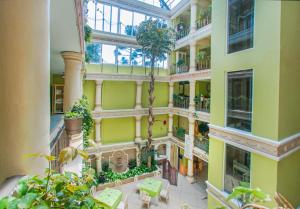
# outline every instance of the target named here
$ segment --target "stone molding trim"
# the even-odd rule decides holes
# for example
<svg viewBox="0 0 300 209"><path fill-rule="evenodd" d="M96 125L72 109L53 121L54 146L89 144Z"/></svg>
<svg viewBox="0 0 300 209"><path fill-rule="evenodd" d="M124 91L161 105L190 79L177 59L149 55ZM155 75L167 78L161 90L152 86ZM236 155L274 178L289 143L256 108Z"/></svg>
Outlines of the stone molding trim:
<svg viewBox="0 0 300 209"><path fill-rule="evenodd" d="M209 123L210 117L210 113L209 113L198 111L195 112L188 109L177 108L161 107L157 107L153 109L155 115L162 115L166 114L170 115L177 115L188 118L194 118L194 119ZM114 118L129 117L144 116L148 115L148 108L137 108L135 109L125 109L109 110L93 111L93 119L98 120L96 119L107 118Z"/></svg>
<svg viewBox="0 0 300 209"><path fill-rule="evenodd" d="M201 70L193 72L189 72L185 73L171 75L170 77L170 81L173 82L187 80L210 80L211 78L211 70L209 69L205 69L207 70Z"/></svg>
<svg viewBox="0 0 300 209"><path fill-rule="evenodd" d="M75 7L76 19L77 30L78 30L80 46L81 52L82 54L84 51L84 20L83 13L84 15L83 6L83 1L81 0L74 0Z"/></svg>
<svg viewBox="0 0 300 209"><path fill-rule="evenodd" d="M112 144L102 145L104 144L96 144L96 146L87 148L86 150L88 153L89 154L94 154L103 153L112 152L120 150L138 149L138 145L136 144L132 141L133 142L128 142ZM162 144L166 143L170 141L170 138L166 136L166 137L153 138L152 145L161 144Z"/></svg>
<svg viewBox="0 0 300 209"><path fill-rule="evenodd" d="M129 109L107 110L103 110L100 112L93 112L93 119L104 118L115 118L128 117L132 117L144 115L148 115L148 108L142 108L138 109ZM160 108L154 108L153 111L155 115L169 114L169 108L167 107L162 107Z"/></svg>
<svg viewBox="0 0 300 209"><path fill-rule="evenodd" d="M97 72L98 73L93 73L87 72L86 75L86 80L107 80L126 81L140 81L138 80L145 81L150 81L150 79L148 75L140 75L122 74L109 74ZM158 76L155 78L156 82L170 82L170 77L168 76Z"/></svg>
<svg viewBox="0 0 300 209"><path fill-rule="evenodd" d="M231 144L245 150L259 154L271 159L278 161L286 157L291 154L300 149L300 133L290 136L279 141L275 141L271 139L261 137L244 132L236 130L230 128L226 128L215 125L209 124L210 131L209 136L225 142L226 143Z"/></svg>
<svg viewBox="0 0 300 209"><path fill-rule="evenodd" d="M103 31L93 30L92 35L92 36L93 41L96 41L103 44L121 44L125 46L135 47L136 48L140 48L140 46L138 45L135 37L128 36L120 34L116 34L108 32Z"/></svg>
<svg viewBox="0 0 300 209"><path fill-rule="evenodd" d="M207 193L213 197L221 203L221 204L227 208L234 209L238 209L238 206L231 201L227 201L227 195L225 193L221 191L217 188L207 181L206 180L207 190L206 188Z"/></svg>

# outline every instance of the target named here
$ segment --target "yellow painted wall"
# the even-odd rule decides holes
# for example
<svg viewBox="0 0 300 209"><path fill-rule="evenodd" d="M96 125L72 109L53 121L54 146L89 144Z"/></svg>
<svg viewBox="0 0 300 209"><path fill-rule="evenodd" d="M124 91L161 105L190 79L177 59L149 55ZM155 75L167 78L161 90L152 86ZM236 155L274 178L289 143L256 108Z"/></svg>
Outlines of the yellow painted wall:
<svg viewBox="0 0 300 209"><path fill-rule="evenodd" d="M217 140L211 137L210 136L209 143L210 141L209 148L209 157L208 176L208 181L220 190L223 190L223 182L224 164L223 166L224 158L224 142Z"/></svg>
<svg viewBox="0 0 300 209"><path fill-rule="evenodd" d="M110 144L114 143L127 142L134 141L135 137L135 118L133 117L129 117L127 118L114 118L102 119L101 122L101 142L104 144Z"/></svg>
<svg viewBox="0 0 300 209"><path fill-rule="evenodd" d="M295 208L299 206L300 206L300 161L299 163L300 157L300 150L298 150L298 151L287 157L281 160L278 164L278 182L277 191L279 192L283 195L292 203Z"/></svg>
<svg viewBox="0 0 300 209"><path fill-rule="evenodd" d="M153 126L153 137L155 138L167 136L168 132L168 115L155 115L155 122ZM147 132L148 124L148 116L143 116L141 122L141 135L143 139L146 139L148 134ZM165 124L164 125L164 120L167 123Z"/></svg>
<svg viewBox="0 0 300 209"><path fill-rule="evenodd" d="M102 90L102 107L104 110L121 109L132 109L135 107L136 93L136 82L132 81L109 81L105 80L103 83Z"/></svg>
<svg viewBox="0 0 300 209"><path fill-rule="evenodd" d="M226 31L227 23L227 0L212 0L212 33L211 37L212 63L212 77L211 84L212 88L211 101L211 123L220 126L225 126L225 87L226 73L232 71L252 69L254 73L253 80L253 123L252 130L253 134L277 140L278 138L278 131L279 93L279 84L280 44L280 25L281 1L255 1L254 38L254 46L253 48L229 54L226 53L227 49Z"/></svg>
<svg viewBox="0 0 300 209"><path fill-rule="evenodd" d="M89 80L85 80L83 83L83 91L85 96L87 97L91 110L94 110L95 102L95 81Z"/></svg>
<svg viewBox="0 0 300 209"><path fill-rule="evenodd" d="M154 107L166 107L168 106L169 94L169 84L166 82L155 82L155 87L154 94L155 98L154 103ZM149 82L143 82L142 87L142 107L148 107L148 95L149 95L148 91L149 87Z"/></svg>
<svg viewBox="0 0 300 209"><path fill-rule="evenodd" d="M222 206L219 202L219 201L215 199L212 195L208 194L208 209L215 209Z"/></svg>
<svg viewBox="0 0 300 209"><path fill-rule="evenodd" d="M200 96L202 94L204 96L208 96L209 92L207 90L207 84L208 86L210 81L197 81L195 85L195 94L196 96Z"/></svg>
<svg viewBox="0 0 300 209"><path fill-rule="evenodd" d="M299 60L300 52L300 29L299 25L300 19L300 1L282 1L281 16L281 47L280 70L280 84L279 82L280 89L279 96L280 94L279 109L279 138L283 138L300 132L300 110L299 112L300 102L299 84L300 76L300 58Z"/></svg>
<svg viewBox="0 0 300 209"><path fill-rule="evenodd" d="M251 156L251 166L250 173L251 171L250 182L252 188L257 188L257 187L261 189L272 197L273 197L276 191L277 187L277 162L275 161L257 154L252 153ZM267 206L272 208L276 205L274 201L267 203L264 204Z"/></svg>

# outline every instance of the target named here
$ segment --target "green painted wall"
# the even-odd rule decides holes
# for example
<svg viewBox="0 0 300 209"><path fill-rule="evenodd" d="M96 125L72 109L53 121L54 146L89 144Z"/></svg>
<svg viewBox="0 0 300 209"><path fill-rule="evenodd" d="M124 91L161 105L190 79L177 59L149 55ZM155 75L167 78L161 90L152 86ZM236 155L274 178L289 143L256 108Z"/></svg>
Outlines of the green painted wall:
<svg viewBox="0 0 300 209"><path fill-rule="evenodd" d="M299 57L300 51L300 29L299 25L300 17L300 1L282 1L281 16L281 47L280 70L280 84L279 82L280 89L279 96L280 94L279 107L279 138L284 138L294 134L300 132L300 113L299 109L300 103L299 82L300 74L300 61Z"/></svg>
<svg viewBox="0 0 300 209"><path fill-rule="evenodd" d="M168 106L169 94L169 84L166 82L155 82L155 89L154 94L155 98L154 103L154 107L166 107ZM149 82L143 82L142 87L142 107L148 107L148 96Z"/></svg>
<svg viewBox="0 0 300 209"><path fill-rule="evenodd" d="M223 190L223 179L224 167L223 163L224 161L224 142L217 140L211 137L210 136L209 142L210 140L209 149L209 157L208 176L208 181L220 190Z"/></svg>
<svg viewBox="0 0 300 209"><path fill-rule="evenodd" d="M132 109L135 107L136 93L136 82L132 81L109 81L105 80L103 83L102 90L102 107L104 110L121 109Z"/></svg>
<svg viewBox="0 0 300 209"><path fill-rule="evenodd" d="M95 104L95 81L87 80L86 79L83 83L83 92L84 92L83 94L87 97L91 110L94 110Z"/></svg>
<svg viewBox="0 0 300 209"><path fill-rule="evenodd" d="M219 202L219 201L214 198L214 197L209 194L208 195L208 209L215 209L222 206Z"/></svg>
<svg viewBox="0 0 300 209"><path fill-rule="evenodd" d="M182 93L182 89L180 92L180 87L179 82L175 82L174 85L173 89L173 93L177 95L180 93ZM189 96L190 89L189 88L189 83L185 83L184 86L183 92L185 96ZM183 86L183 84L180 85Z"/></svg>
<svg viewBox="0 0 300 209"><path fill-rule="evenodd" d="M278 185L277 190L283 195L293 204L295 208L299 206L300 206L300 161L299 163L300 157L300 150L298 150L298 151L280 161L278 164Z"/></svg>
<svg viewBox="0 0 300 209"><path fill-rule="evenodd" d="M209 92L207 90L207 85L209 85L210 81L197 81L195 85L195 94L196 96L200 96L202 94L204 96L210 95L209 94Z"/></svg>
<svg viewBox="0 0 300 209"><path fill-rule="evenodd" d="M226 54L227 48L226 32L227 8L227 0L212 0L212 33L211 37L212 65L212 75L211 84L212 88L211 101L211 123L220 126L225 126L225 93L224 89L225 87L226 73L230 71L253 69L254 73L253 92L254 97L253 102L253 123L252 132L256 135L277 140L278 138L278 131L279 94L278 96L279 88L280 50L280 25L281 5L281 1L255 1L254 47L250 49L245 50L230 54ZM268 83L266 86L266 80Z"/></svg>
<svg viewBox="0 0 300 209"><path fill-rule="evenodd" d="M155 118L155 122L153 126L153 137L155 138L167 136L168 132L168 115L156 115ZM148 116L143 116L141 122L141 135L143 139L146 139L148 134L147 135L148 121ZM167 123L165 124L164 125L164 120Z"/></svg>
<svg viewBox="0 0 300 209"><path fill-rule="evenodd" d="M133 117L129 117L127 118L114 118L102 119L101 122L101 139L103 144L109 144L114 143L127 142L134 141L135 137L135 118Z"/></svg>
<svg viewBox="0 0 300 209"><path fill-rule="evenodd" d="M257 154L252 153L251 156L251 167L250 171L251 173L250 179L250 183L252 188L257 188L257 187L261 189L272 197L273 197L276 191L277 187L277 162ZM271 202L265 204L265 205L272 208L276 205L274 201Z"/></svg>
<svg viewBox="0 0 300 209"><path fill-rule="evenodd" d="M177 127L176 128L180 127L185 129L188 134L189 128L189 123L188 118L176 115L173 115L173 127Z"/></svg>
<svg viewBox="0 0 300 209"><path fill-rule="evenodd" d="M107 73L112 74L110 73L127 74L132 74L130 73L137 75L145 75L145 69L146 71L146 75L148 75L151 69L138 66L134 66L132 69L131 66L118 66L114 64L103 64L103 66L100 64L87 64L86 67L87 72L90 73L95 73L100 72ZM155 75L158 76L164 76L168 74L168 73L167 69L157 68L155 68Z"/></svg>
<svg viewBox="0 0 300 209"><path fill-rule="evenodd" d="M51 80L51 84L64 84L64 79L61 74L52 74L51 77L52 77Z"/></svg>

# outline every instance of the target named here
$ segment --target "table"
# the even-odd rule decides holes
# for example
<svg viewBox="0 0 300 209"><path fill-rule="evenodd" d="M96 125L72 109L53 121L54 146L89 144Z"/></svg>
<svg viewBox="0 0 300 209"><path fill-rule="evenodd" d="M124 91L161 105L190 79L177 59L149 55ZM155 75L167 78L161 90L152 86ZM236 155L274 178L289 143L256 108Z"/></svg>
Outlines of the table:
<svg viewBox="0 0 300 209"><path fill-rule="evenodd" d="M145 192L151 197L153 197L158 196L162 188L162 182L158 180L150 178L145 179L140 185L139 188L140 190Z"/></svg>
<svg viewBox="0 0 300 209"><path fill-rule="evenodd" d="M97 196L96 197L96 198L100 203L103 208L104 206L104 209L116 209L121 201L122 197L122 192L118 190L109 188L107 188Z"/></svg>

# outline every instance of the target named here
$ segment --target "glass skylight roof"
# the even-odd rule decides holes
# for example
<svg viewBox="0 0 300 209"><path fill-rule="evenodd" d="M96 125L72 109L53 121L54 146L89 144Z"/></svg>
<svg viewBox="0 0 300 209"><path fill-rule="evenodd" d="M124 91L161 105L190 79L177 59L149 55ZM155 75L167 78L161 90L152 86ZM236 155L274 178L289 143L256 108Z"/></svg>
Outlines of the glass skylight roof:
<svg viewBox="0 0 300 209"><path fill-rule="evenodd" d="M139 0L137 1L141 1L151 5L155 6L169 10L174 8L181 0Z"/></svg>

